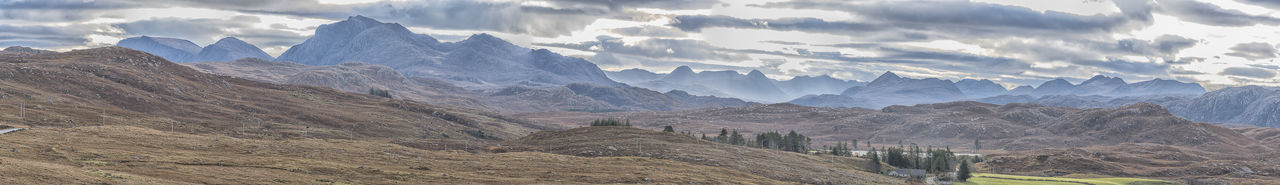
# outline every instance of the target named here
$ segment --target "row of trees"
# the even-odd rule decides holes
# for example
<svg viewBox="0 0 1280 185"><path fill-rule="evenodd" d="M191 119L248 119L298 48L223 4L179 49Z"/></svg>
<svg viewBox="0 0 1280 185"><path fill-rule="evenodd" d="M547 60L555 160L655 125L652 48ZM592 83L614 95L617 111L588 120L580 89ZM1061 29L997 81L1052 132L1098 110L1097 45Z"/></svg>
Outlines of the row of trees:
<svg viewBox="0 0 1280 185"><path fill-rule="evenodd" d="M595 120L590 123L590 126L623 126L630 127L631 125L629 120L625 121L621 121L614 119L611 118L607 119L603 119Z"/></svg>
<svg viewBox="0 0 1280 185"><path fill-rule="evenodd" d="M881 148L885 156L877 158L882 158L883 162L896 167L903 168L923 169L930 172L949 172L953 170L953 165L957 163L957 159L950 147L935 149L930 146L923 149L913 142L909 147L901 146L897 147Z"/></svg>
<svg viewBox="0 0 1280 185"><path fill-rule="evenodd" d="M754 139L749 139L735 130L722 129L719 134L711 138L704 133L701 138L705 140L727 144L754 147L759 148L772 149L802 153L807 152L810 148L811 139L794 131L791 131L785 135L776 131L757 134Z"/></svg>

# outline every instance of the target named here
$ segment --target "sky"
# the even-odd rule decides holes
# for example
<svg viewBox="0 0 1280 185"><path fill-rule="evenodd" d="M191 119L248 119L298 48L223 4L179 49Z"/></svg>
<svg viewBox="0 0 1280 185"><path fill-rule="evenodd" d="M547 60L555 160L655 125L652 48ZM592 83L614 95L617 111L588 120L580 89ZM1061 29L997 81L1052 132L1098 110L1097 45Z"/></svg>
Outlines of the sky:
<svg viewBox="0 0 1280 185"><path fill-rule="evenodd" d="M569 56L582 57L608 71L637 68L664 73L684 64L698 70L761 71L773 78L783 80L802 75L828 75L839 79L869 81L886 71L913 78L990 79L1010 88L1020 85L1035 85L1059 77L1078 83L1095 75L1120 76L1130 83L1160 78L1200 83L1210 89L1247 85L1280 86L1280 62L1275 61L1280 33L1280 1L1260 0L1076 0L1052 1L999 0L945 1L797 0L353 0L0 0L0 47L21 46L62 51L113 45L121 39L145 35L187 39L204 46L224 37L235 37L260 47L275 56L311 37L316 27L360 14L380 21L400 23L411 30L445 41L456 41L477 33L488 33L525 47L547 49Z"/></svg>

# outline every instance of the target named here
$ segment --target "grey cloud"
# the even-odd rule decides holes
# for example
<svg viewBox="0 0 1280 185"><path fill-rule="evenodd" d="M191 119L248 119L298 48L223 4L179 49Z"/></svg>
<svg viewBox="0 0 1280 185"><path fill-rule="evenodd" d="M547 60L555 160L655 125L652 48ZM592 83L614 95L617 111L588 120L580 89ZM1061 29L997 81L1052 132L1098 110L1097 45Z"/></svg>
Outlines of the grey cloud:
<svg viewBox="0 0 1280 185"><path fill-rule="evenodd" d="M1250 43L1241 43L1231 48L1232 52L1225 55L1240 57L1252 60L1257 60L1261 59L1274 58L1277 56L1277 49L1272 45L1267 43L1257 42Z"/></svg>
<svg viewBox="0 0 1280 185"><path fill-rule="evenodd" d="M512 33L525 33L540 36L556 36L565 35L583 28L598 19L604 17L621 17L622 14L606 10L592 9L560 9L544 7L523 6L515 2L446 1L438 1L426 2L408 2L382 3L375 5L355 8L355 12L386 22L397 22L405 25L449 29L474 29L498 31Z"/></svg>
<svg viewBox="0 0 1280 185"><path fill-rule="evenodd" d="M629 45L622 42L620 38L605 36L599 36L597 41L592 41L580 43L563 44L559 43L540 43L534 45L566 48L586 51L615 53L644 56L655 58L672 58L696 60L712 60L731 61L746 60L750 58L742 54L722 52L719 48L711 45L705 41L697 40L671 39L648 39ZM595 47L600 50L593 50L592 47Z"/></svg>
<svg viewBox="0 0 1280 185"><path fill-rule="evenodd" d="M767 43L777 44L786 45L807 45L809 44L799 42L783 41L779 41L773 40L775 41L762 41L760 42Z"/></svg>
<svg viewBox="0 0 1280 185"><path fill-rule="evenodd" d="M906 29L979 34L993 31L999 34L1017 34L1017 32L1052 32L1068 34L1107 32L1131 28L1133 23L1149 23L1150 19L1148 2L1117 0L1116 5L1122 9L1123 13L1119 15L1091 15L1087 16L1053 11L1042 12L1023 7L962 1L926 2L883 1L870 3L851 3L840 1L826 1L798 0L789 2L769 3L764 7L778 7L835 10L868 17L866 20L880 22L884 25ZM1033 35L1038 33L1027 33Z"/></svg>
<svg viewBox="0 0 1280 185"><path fill-rule="evenodd" d="M638 36L661 37L684 37L688 35L680 30L667 27L645 25L647 26L618 28L610 30L611 32L628 36Z"/></svg>
<svg viewBox="0 0 1280 185"><path fill-rule="evenodd" d="M251 26L251 24L259 22L256 17L248 16L238 16L228 19L193 19L171 18L159 18L123 23L112 24L112 26L119 28L124 31L128 35L142 35L181 38L191 40L198 43L212 43L216 37L223 36L228 32L227 28L243 28Z"/></svg>
<svg viewBox="0 0 1280 185"><path fill-rule="evenodd" d="M1150 55L1172 55L1177 54L1180 50L1191 47L1197 44L1198 41L1179 36L1169 35L1163 35L1151 41L1132 39L1118 40L1117 49L1135 54Z"/></svg>
<svg viewBox="0 0 1280 185"><path fill-rule="evenodd" d="M1247 67L1230 67L1223 70L1223 71L1217 74L1222 75L1226 75L1257 78L1267 79L1272 78L1276 76L1275 72L1271 70Z"/></svg>
<svg viewBox="0 0 1280 185"><path fill-rule="evenodd" d="M1241 11L1225 9L1216 5L1208 3L1185 0L1160 0L1160 7L1164 12L1175 16L1185 21L1193 22L1210 25L1223 26L1249 26L1259 24L1275 25L1280 24L1280 20L1274 17L1249 15Z"/></svg>
<svg viewBox="0 0 1280 185"><path fill-rule="evenodd" d="M1270 0L1237 0L1235 1L1239 2L1256 5L1274 9L1280 9L1280 1Z"/></svg>
<svg viewBox="0 0 1280 185"><path fill-rule="evenodd" d="M671 9L683 10L684 9L702 9L709 8L713 5L720 2L717 0L552 0L550 1L560 6L579 6L590 5L606 7L613 10L619 10L635 8L648 8Z"/></svg>
<svg viewBox="0 0 1280 185"><path fill-rule="evenodd" d="M746 28L784 30L797 30L827 32L846 32L875 31L882 30L875 25L861 23L847 22L829 22L821 19L813 18L792 18L770 19L743 19L720 15L684 15L675 17L670 25L685 31L699 31L704 28L715 27Z"/></svg>
<svg viewBox="0 0 1280 185"><path fill-rule="evenodd" d="M6 25L0 24L0 47L17 46L24 46L40 48L54 48L70 46L85 46L90 40L86 37L104 26L98 25L82 25L60 26L26 26Z"/></svg>

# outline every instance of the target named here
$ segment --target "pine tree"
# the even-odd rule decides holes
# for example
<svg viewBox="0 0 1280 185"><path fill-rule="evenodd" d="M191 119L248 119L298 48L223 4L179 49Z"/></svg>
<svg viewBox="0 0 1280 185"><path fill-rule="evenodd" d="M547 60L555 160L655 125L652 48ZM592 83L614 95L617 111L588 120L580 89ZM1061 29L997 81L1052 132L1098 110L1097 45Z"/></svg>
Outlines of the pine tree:
<svg viewBox="0 0 1280 185"><path fill-rule="evenodd" d="M674 130L673 126L668 126L670 125L666 126L665 126L663 130L665 132L674 132Z"/></svg>
<svg viewBox="0 0 1280 185"><path fill-rule="evenodd" d="M967 181L967 179L971 178L971 170L967 162L961 162L957 173L957 177L961 182Z"/></svg>
<svg viewBox="0 0 1280 185"><path fill-rule="evenodd" d="M876 148L871 148L869 152L867 154L870 161L869 162L870 164L868 168L871 171L875 173L880 173L881 162L879 157L875 149Z"/></svg>
<svg viewBox="0 0 1280 185"><path fill-rule="evenodd" d="M736 130L737 129L733 130L731 135L730 136L729 143L733 145L746 145L745 140L742 135L737 132Z"/></svg>
<svg viewBox="0 0 1280 185"><path fill-rule="evenodd" d="M974 143L974 153L978 153L981 149L981 144L979 139L977 138L975 138Z"/></svg>
<svg viewBox="0 0 1280 185"><path fill-rule="evenodd" d="M855 150L858 149L857 144L857 142L858 144L857 139L852 139L851 143L849 144L851 144L853 149Z"/></svg>
<svg viewBox="0 0 1280 185"><path fill-rule="evenodd" d="M728 138L729 136L727 130L724 128L723 127L720 133L716 138L716 141L722 143L728 143Z"/></svg>

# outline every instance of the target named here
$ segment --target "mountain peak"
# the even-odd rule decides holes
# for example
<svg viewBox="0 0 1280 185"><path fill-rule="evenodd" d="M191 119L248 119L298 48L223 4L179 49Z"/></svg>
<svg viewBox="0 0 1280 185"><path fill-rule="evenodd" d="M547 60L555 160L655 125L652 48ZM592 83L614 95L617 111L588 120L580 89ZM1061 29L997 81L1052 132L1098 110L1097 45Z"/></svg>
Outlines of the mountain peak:
<svg viewBox="0 0 1280 185"><path fill-rule="evenodd" d="M348 21L364 21L380 23L380 22L374 19L360 15L356 15L354 16L349 16L347 20Z"/></svg>
<svg viewBox="0 0 1280 185"><path fill-rule="evenodd" d="M671 74L685 73L692 74L694 73L692 69L690 67L686 66L679 66L670 73Z"/></svg>
<svg viewBox="0 0 1280 185"><path fill-rule="evenodd" d="M884 73L876 79L885 78L902 78L900 77L891 71L887 71Z"/></svg>
<svg viewBox="0 0 1280 185"><path fill-rule="evenodd" d="M221 43L237 43L235 44L243 43L247 44L247 42L244 42L244 41L234 37L225 37L215 42L213 45L218 45Z"/></svg>
<svg viewBox="0 0 1280 185"><path fill-rule="evenodd" d="M903 78L890 71L886 71L886 72L871 82L873 84L878 84L887 82L892 81L896 81L901 79ZM876 83L879 82L881 83Z"/></svg>
<svg viewBox="0 0 1280 185"><path fill-rule="evenodd" d="M767 78L763 73L758 70L751 70L747 75L747 77L752 78L756 78L763 77Z"/></svg>

